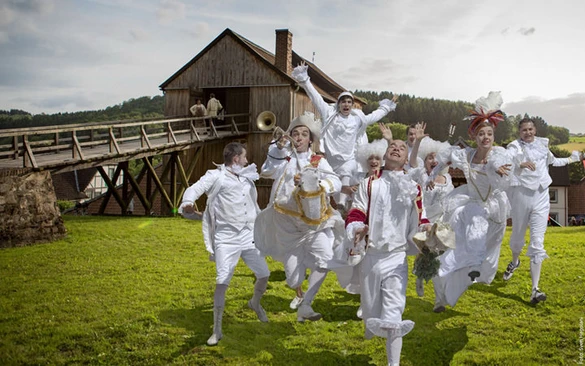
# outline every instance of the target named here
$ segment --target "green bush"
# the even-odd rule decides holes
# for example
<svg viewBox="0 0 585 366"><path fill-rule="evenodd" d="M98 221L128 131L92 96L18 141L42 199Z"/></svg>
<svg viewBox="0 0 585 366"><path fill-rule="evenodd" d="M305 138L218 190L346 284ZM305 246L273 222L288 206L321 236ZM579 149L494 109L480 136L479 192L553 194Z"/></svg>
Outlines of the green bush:
<svg viewBox="0 0 585 366"><path fill-rule="evenodd" d="M57 203L58 206L60 210L60 212L62 212L68 209L75 207L76 204L75 201L62 200L58 200Z"/></svg>

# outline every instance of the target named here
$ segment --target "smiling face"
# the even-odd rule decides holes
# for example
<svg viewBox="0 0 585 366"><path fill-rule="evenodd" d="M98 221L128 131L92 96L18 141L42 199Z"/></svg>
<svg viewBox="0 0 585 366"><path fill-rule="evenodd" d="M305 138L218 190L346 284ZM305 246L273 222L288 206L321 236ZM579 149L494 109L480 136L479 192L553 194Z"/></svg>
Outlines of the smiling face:
<svg viewBox="0 0 585 366"><path fill-rule="evenodd" d="M426 155L424 162L424 165L427 172L430 173L434 167L438 165L438 161L436 159L436 153L434 152L432 152Z"/></svg>
<svg viewBox="0 0 585 366"><path fill-rule="evenodd" d="M344 96L339 100L338 104L340 113L344 116L348 116L350 114L353 104L353 100L352 98L348 96Z"/></svg>
<svg viewBox="0 0 585 366"><path fill-rule="evenodd" d="M532 143L535 139L536 133L536 129L533 122L529 120L522 122L519 126L519 136L521 140L528 143Z"/></svg>
<svg viewBox="0 0 585 366"><path fill-rule="evenodd" d="M376 174L381 170L382 166L382 159L381 155L373 154L368 157L367 161L368 171L368 175L372 175Z"/></svg>
<svg viewBox="0 0 585 366"><path fill-rule="evenodd" d="M401 140L393 140L390 144L386 152L385 157L385 165L386 169L391 170L402 170L407 161L408 155L408 148L405 142Z"/></svg>
<svg viewBox="0 0 585 366"><path fill-rule="evenodd" d="M494 142L494 128L490 125L484 125L477 130L474 138L477 144L478 148L488 149L492 147Z"/></svg>
<svg viewBox="0 0 585 366"><path fill-rule="evenodd" d="M307 152L309 149L311 138L311 133L308 127L302 125L296 127L291 131L290 135L293 139L295 148L299 152Z"/></svg>

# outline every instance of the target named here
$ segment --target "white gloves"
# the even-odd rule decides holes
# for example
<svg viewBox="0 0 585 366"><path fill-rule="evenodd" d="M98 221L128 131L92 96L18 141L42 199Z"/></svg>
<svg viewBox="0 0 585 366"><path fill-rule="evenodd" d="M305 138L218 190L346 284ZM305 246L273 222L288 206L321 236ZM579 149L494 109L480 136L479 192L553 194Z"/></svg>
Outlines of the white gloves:
<svg viewBox="0 0 585 366"><path fill-rule="evenodd" d="M570 157L569 156L569 161L570 163L577 162L581 160L581 156L580 152L577 151L573 151Z"/></svg>
<svg viewBox="0 0 585 366"><path fill-rule="evenodd" d="M379 106L384 108L388 110L388 112L395 110L396 107L396 103L388 99L384 99L380 101L379 102Z"/></svg>
<svg viewBox="0 0 585 366"><path fill-rule="evenodd" d="M296 67L292 71L291 75L297 82L302 83L306 82L309 78L307 70L308 70L308 65L300 65Z"/></svg>

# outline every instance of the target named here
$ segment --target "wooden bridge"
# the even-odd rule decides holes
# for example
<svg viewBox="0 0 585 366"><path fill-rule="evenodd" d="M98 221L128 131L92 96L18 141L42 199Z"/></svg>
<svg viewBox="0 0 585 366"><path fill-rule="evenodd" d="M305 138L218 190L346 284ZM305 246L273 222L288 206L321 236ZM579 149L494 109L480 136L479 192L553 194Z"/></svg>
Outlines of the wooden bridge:
<svg viewBox="0 0 585 366"><path fill-rule="evenodd" d="M117 121L16 129L0 130L0 170L27 170L38 171L47 170L54 174L89 168L97 168L108 187L99 212L103 213L110 197L114 196L121 209L121 213L125 212L134 195L140 200L146 212L149 212L158 193L171 213L176 210L185 187L189 186L189 178L195 167L206 142L227 138L244 137L250 132L250 114L226 114L222 125L214 124L210 118L192 117L134 121ZM143 170L135 178L128 170L128 161L140 159L144 162ZM151 160L156 155L168 155L162 168L162 175L158 176ZM195 149L194 157L185 169L178 155L181 151ZM108 176L102 165L118 164L113 177ZM112 182L116 182L123 170L124 177L121 189L117 189ZM141 182L145 176L147 182L145 191L141 190ZM165 189L164 181L171 183Z"/></svg>

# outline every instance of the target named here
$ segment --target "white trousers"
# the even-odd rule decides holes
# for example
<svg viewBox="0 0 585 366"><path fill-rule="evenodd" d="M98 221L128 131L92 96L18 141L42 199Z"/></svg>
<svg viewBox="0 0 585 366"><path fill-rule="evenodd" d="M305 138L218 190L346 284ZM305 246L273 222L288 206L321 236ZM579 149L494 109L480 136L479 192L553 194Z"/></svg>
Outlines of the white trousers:
<svg viewBox="0 0 585 366"><path fill-rule="evenodd" d="M363 319L366 325L366 338L371 338L374 334L386 338L389 329L395 329L399 332L403 325L402 317L406 302L406 291L408 275L408 266L405 252L378 252L370 247L361 264L361 302L363 314Z"/></svg>
<svg viewBox="0 0 585 366"><path fill-rule="evenodd" d="M306 270L309 269L312 271L319 268L325 269L327 264L333 257L333 248L334 235L331 227L315 232L310 238L306 237L306 242L300 245L286 253L283 260L287 284L294 289L302 285L305 278Z"/></svg>
<svg viewBox="0 0 585 366"><path fill-rule="evenodd" d="M534 191L520 186L515 186L510 188L509 192L509 198L511 203L512 233L510 239L510 246L511 250L514 255L519 255L525 244L525 236L528 225L530 228L530 242L526 254L534 263L541 263L544 259L548 257L544 248L544 237L547 226L550 207L550 203L549 192L547 188Z"/></svg>
<svg viewBox="0 0 585 366"><path fill-rule="evenodd" d="M244 260L245 264L252 270L257 278L269 277L270 273L265 259L254 245L252 238L252 232L245 227L242 231L246 231L242 237L246 239L243 243L215 243L214 252L216 267L216 284L220 284L229 285L237 264L240 257Z"/></svg>

